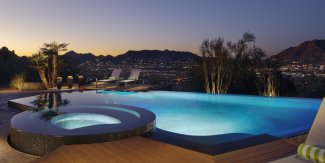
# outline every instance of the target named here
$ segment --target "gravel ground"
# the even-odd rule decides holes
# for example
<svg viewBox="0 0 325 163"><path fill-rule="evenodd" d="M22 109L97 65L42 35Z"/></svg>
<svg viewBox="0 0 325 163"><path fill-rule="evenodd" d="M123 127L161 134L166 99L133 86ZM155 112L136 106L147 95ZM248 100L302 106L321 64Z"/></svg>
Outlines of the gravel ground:
<svg viewBox="0 0 325 163"><path fill-rule="evenodd" d="M298 145L305 142L306 138L307 140L308 133L304 133L306 134L302 134L297 136L290 137L288 138L289 140L294 142Z"/></svg>

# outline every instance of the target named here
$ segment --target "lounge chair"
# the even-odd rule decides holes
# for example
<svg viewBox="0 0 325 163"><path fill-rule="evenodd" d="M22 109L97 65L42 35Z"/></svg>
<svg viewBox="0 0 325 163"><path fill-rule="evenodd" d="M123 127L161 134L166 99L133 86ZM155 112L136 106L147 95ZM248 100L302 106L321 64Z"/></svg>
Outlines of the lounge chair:
<svg viewBox="0 0 325 163"><path fill-rule="evenodd" d="M136 83L135 82L139 80L139 76L140 76L141 69L133 69L131 72L130 77L126 80L117 81L120 83L124 83L124 86L127 87L127 84L132 82ZM142 79L142 84L144 84L144 82Z"/></svg>
<svg viewBox="0 0 325 163"><path fill-rule="evenodd" d="M305 142L305 144L311 145L322 149L325 149L325 98L323 98L323 100L321 104L319 109L312 126L307 138ZM308 163L312 162L310 161L305 160L296 154L285 157L278 160L273 161L272 163L303 163L310 162Z"/></svg>
<svg viewBox="0 0 325 163"><path fill-rule="evenodd" d="M100 80L96 80L96 86L97 88L97 83L98 81L100 82L104 82L108 84L108 83L112 82L116 82L117 85L117 81L120 80L120 75L122 71L121 69L114 69L110 77L107 79Z"/></svg>

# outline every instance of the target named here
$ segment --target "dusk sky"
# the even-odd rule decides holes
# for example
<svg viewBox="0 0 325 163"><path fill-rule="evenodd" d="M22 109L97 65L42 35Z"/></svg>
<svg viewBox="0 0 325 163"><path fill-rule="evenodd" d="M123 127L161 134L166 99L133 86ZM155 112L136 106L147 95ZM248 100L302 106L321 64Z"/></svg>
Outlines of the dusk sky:
<svg viewBox="0 0 325 163"><path fill-rule="evenodd" d="M11 50L15 50L18 55L30 55L38 50L44 42L56 41L70 43L68 48L77 52L84 53L90 52L99 55L116 55L131 50L156 49L163 50L167 49L199 53L199 46L204 38L211 38L221 36L228 40L237 41L245 31L249 31L257 36L257 45L265 49L268 55L273 55L291 46L296 46L303 41L315 39L325 39L325 0L163 0L159 1L151 0L59 0L52 1L36 0L0 0L0 47L6 46Z"/></svg>

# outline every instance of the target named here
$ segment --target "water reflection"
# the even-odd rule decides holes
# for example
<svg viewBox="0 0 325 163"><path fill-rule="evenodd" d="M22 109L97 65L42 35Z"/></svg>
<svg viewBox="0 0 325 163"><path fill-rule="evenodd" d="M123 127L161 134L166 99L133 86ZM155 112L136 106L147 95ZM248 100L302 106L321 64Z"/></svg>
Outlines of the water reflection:
<svg viewBox="0 0 325 163"><path fill-rule="evenodd" d="M40 112L40 119L45 120L49 120L57 115L64 114L59 112L59 107L68 105L70 103L68 99L62 99L61 93L49 93L47 94L43 94L36 97L38 98L31 102L32 103L34 107L33 112Z"/></svg>

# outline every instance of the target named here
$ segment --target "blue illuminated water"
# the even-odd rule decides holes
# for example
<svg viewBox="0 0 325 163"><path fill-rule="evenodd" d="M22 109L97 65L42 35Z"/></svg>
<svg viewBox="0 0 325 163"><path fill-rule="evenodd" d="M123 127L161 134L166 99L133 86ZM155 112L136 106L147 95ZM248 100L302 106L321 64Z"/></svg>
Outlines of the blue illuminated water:
<svg viewBox="0 0 325 163"><path fill-rule="evenodd" d="M51 119L51 123L61 128L68 129L68 130L80 128L90 126L105 124L117 124L121 123L121 121L113 117L108 116L99 114L85 113L71 113L69 114L64 114L56 116L55 117Z"/></svg>
<svg viewBox="0 0 325 163"><path fill-rule="evenodd" d="M145 108L155 113L157 117L157 122L156 126L160 129L175 133L186 135L202 136L215 135L234 133L241 133L257 135L260 134L268 134L276 136L284 136L293 135L297 133L307 131L311 126L321 101L320 99L288 98L276 98L253 96L231 95L211 95L200 93L170 92L164 91L155 91L143 93L133 93L127 94L109 91L98 91L97 94L103 94L106 103L125 104Z"/></svg>
<svg viewBox="0 0 325 163"><path fill-rule="evenodd" d="M161 130L182 135L195 136L210 136L228 134L246 134L253 135L266 134L283 137L289 136L308 131L311 126L321 102L321 99L299 98L277 98L254 96L232 95L210 95L202 93L193 93L162 91L136 92L92 91L83 92L61 93L61 99L67 99L70 103L66 105L94 107L98 106L102 107L108 104L120 104L134 106L147 109L156 114L156 127ZM30 101L36 98L34 97L25 98L18 102L30 105Z"/></svg>

